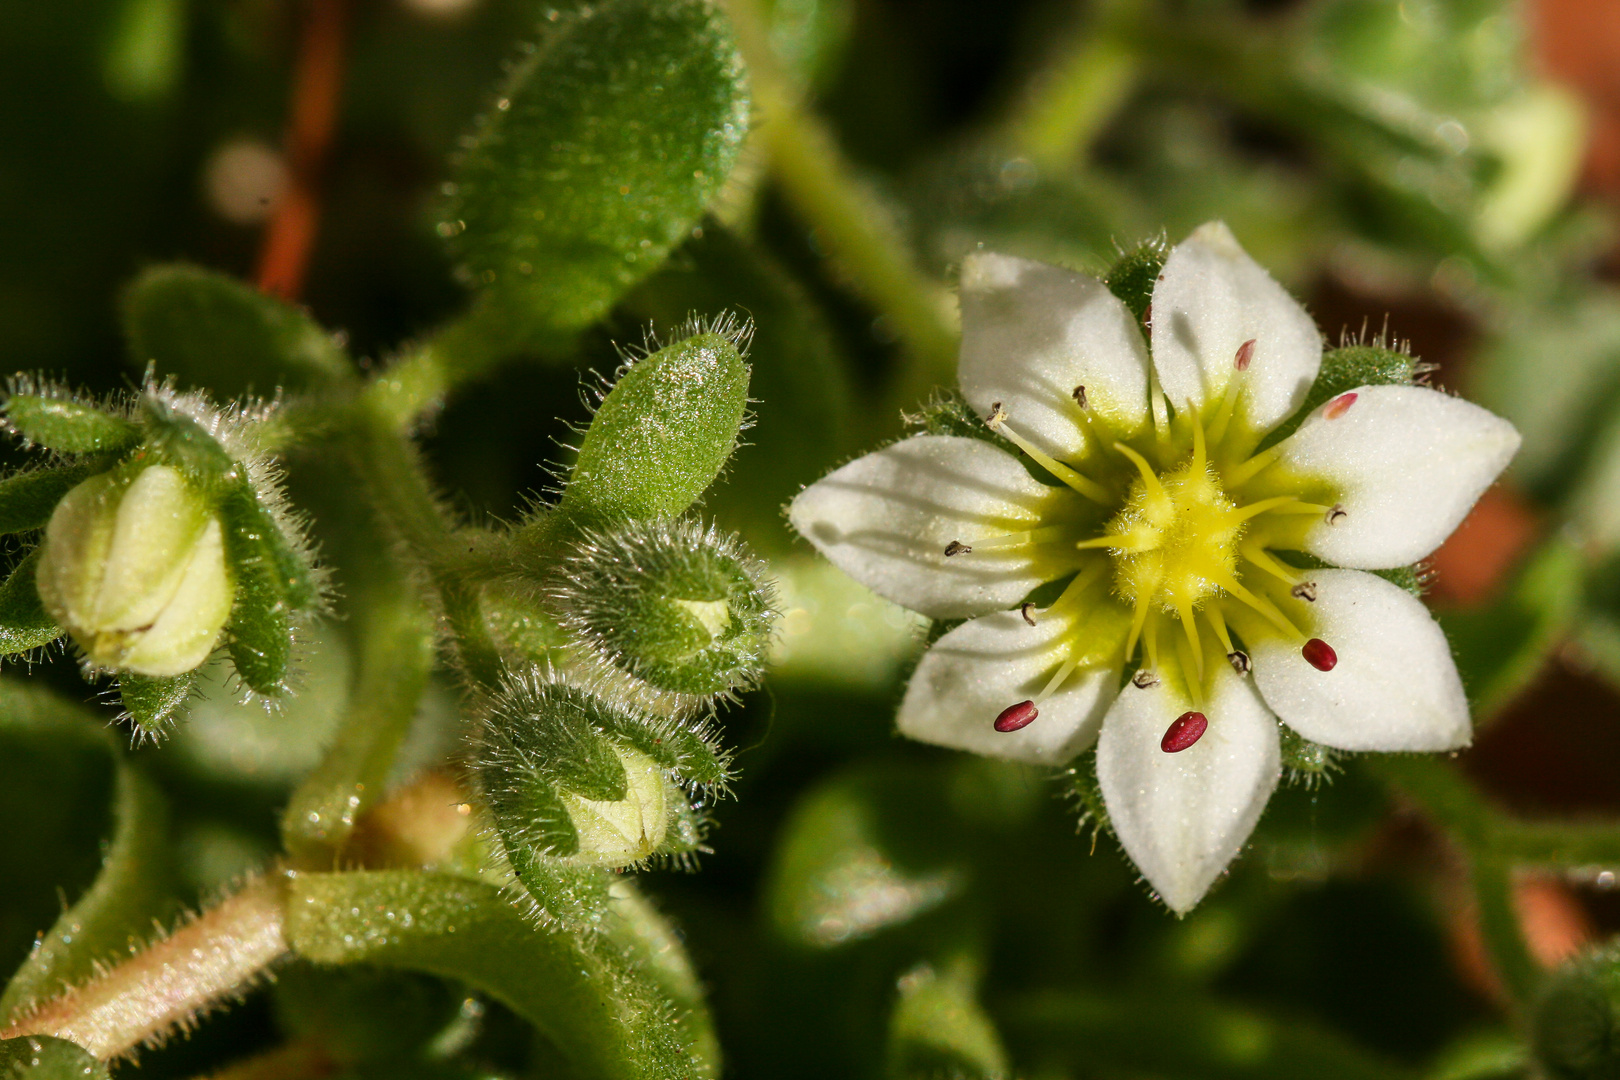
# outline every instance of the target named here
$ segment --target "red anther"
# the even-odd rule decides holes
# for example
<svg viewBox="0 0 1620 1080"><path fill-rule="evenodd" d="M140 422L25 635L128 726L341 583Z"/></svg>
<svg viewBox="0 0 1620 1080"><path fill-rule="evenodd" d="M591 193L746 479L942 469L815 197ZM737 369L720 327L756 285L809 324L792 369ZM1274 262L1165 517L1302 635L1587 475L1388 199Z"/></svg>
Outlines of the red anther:
<svg viewBox="0 0 1620 1080"><path fill-rule="evenodd" d="M1323 413L1325 419L1331 420L1336 419L1344 415L1357 399L1358 395L1356 392L1347 392L1336 397L1327 404Z"/></svg>
<svg viewBox="0 0 1620 1080"><path fill-rule="evenodd" d="M1038 710L1033 700L1026 700L1003 709L994 722L994 729L999 732L1008 733L1020 730L1035 720L1038 715Z"/></svg>
<svg viewBox="0 0 1620 1080"><path fill-rule="evenodd" d="M1245 371L1250 367L1257 339L1248 339L1237 349L1234 360L1234 365L1237 371Z"/></svg>
<svg viewBox="0 0 1620 1080"><path fill-rule="evenodd" d="M1335 650L1323 640L1316 638L1311 638L1302 646L1301 653L1304 659L1319 671L1327 672L1332 670L1337 664L1337 656Z"/></svg>
<svg viewBox="0 0 1620 1080"><path fill-rule="evenodd" d="M1200 712L1189 711L1177 718L1169 727L1161 740L1161 750L1166 753L1178 753L1193 746L1206 732L1208 725L1207 717Z"/></svg>

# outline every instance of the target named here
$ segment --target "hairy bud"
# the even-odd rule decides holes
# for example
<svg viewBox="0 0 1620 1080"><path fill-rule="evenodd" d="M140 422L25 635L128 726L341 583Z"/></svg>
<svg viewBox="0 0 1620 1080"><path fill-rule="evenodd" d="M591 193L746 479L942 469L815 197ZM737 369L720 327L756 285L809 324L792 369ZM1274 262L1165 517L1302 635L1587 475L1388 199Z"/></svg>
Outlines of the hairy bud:
<svg viewBox="0 0 1620 1080"><path fill-rule="evenodd" d="M545 872L547 860L574 866L620 867L636 864L658 855L681 855L701 844L701 822L687 794L722 785L728 777L727 760L708 730L627 709L538 672L511 681L493 702L479 732L475 766L479 784L513 868L524 881Z"/></svg>
<svg viewBox="0 0 1620 1080"><path fill-rule="evenodd" d="M69 631L94 666L153 676L173 676L196 668L214 649L231 611L235 589L225 558L224 532L219 518L199 491L178 471L164 464L131 470L122 469L94 476L69 491L54 511L47 526L36 578L41 599L48 613Z"/></svg>
<svg viewBox="0 0 1620 1080"><path fill-rule="evenodd" d="M761 566L731 537L688 520L628 523L610 531L587 533L562 562L547 593L556 618L604 669L648 685L668 704L692 705L717 694L726 694L756 686L766 664L775 616L773 592Z"/></svg>

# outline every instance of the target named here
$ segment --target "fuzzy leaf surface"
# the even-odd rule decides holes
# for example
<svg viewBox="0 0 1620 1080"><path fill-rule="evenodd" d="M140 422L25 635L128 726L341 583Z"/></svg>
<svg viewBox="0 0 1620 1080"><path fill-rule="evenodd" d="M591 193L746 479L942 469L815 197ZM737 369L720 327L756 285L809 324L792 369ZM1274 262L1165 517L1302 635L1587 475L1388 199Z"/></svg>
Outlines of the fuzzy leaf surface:
<svg viewBox="0 0 1620 1080"><path fill-rule="evenodd" d="M63 397L32 394L13 394L7 400L3 410L7 424L30 443L60 453L104 453L121 451L134 445L140 438L139 428L124 418L112 415L86 403Z"/></svg>
<svg viewBox="0 0 1620 1080"><path fill-rule="evenodd" d="M194 671L175 676L157 677L126 673L119 676L119 692L124 707L137 727L145 734L159 734L174 720L191 696L196 676Z"/></svg>
<svg viewBox="0 0 1620 1080"><path fill-rule="evenodd" d="M415 970L461 980L499 1000L534 1025L554 1044L580 1077L599 1080L705 1077L715 1075L714 1063L703 1057L678 1019L675 1005L657 983L600 940L529 921L501 889L457 877L414 871L301 874L291 882L286 933L297 952L321 964L364 963Z"/></svg>
<svg viewBox="0 0 1620 1080"><path fill-rule="evenodd" d="M599 319L622 293L661 264L672 247L689 232L730 172L746 133L749 105L740 58L717 6L704 0L611 0L563 16L564 22L548 29L538 48L515 69L494 110L485 117L461 163L446 232L460 232L459 251L469 272L516 345L568 334Z"/></svg>
<svg viewBox="0 0 1620 1080"><path fill-rule="evenodd" d="M100 469L99 464L87 463L54 468L34 469L19 473L0 481L0 534L13 534L43 528L48 522L57 504L66 493Z"/></svg>
<svg viewBox="0 0 1620 1080"><path fill-rule="evenodd" d="M105 1080L109 1075L109 1067L72 1042L47 1036L25 1036L0 1041L0 1080Z"/></svg>
<svg viewBox="0 0 1620 1080"><path fill-rule="evenodd" d="M40 553L37 547L17 564L0 588L0 656L20 654L47 644L63 635L63 628L45 611L37 589L36 576Z"/></svg>

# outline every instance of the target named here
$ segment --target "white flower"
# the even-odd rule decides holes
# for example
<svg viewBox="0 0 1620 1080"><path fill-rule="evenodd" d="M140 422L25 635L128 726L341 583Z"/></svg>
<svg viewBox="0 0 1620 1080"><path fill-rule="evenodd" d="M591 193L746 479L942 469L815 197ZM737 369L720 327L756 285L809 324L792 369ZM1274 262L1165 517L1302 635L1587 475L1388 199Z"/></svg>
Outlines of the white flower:
<svg viewBox="0 0 1620 1080"><path fill-rule="evenodd" d="M966 618L923 656L898 713L901 732L923 741L1026 762L1061 764L1096 744L1096 771L1113 827L1125 850L1171 909L1189 911L1243 846L1280 777L1278 719L1309 740L1349 751L1447 751L1469 743L1467 702L1444 635L1418 598L1369 571L1406 566L1433 552L1510 460L1520 441L1512 425L1477 406L1420 385L1365 385L1322 404L1289 437L1261 450L1266 436L1299 410L1323 359L1320 335L1308 314L1214 222L1171 251L1153 290L1148 343L1129 309L1095 278L993 253L970 256L962 268L961 390L973 409L1061 483L1039 483L1018 458L979 438L918 435L851 462L802 492L789 508L792 525L836 565L881 595L937 620ZM1046 608L1023 602L1040 585L1070 579ZM1299 552L1347 569L1301 569Z"/></svg>

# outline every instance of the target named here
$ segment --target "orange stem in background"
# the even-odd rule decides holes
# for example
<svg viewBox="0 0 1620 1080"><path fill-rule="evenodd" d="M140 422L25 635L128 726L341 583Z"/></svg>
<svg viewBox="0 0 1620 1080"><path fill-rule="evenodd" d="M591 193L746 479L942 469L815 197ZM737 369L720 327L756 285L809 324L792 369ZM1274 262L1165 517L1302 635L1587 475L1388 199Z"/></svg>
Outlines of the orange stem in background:
<svg viewBox="0 0 1620 1080"><path fill-rule="evenodd" d="M256 275L259 290L286 300L295 300L302 290L318 227L320 184L336 128L348 22L348 0L307 0L292 88L291 111L286 143L290 180L265 233Z"/></svg>

